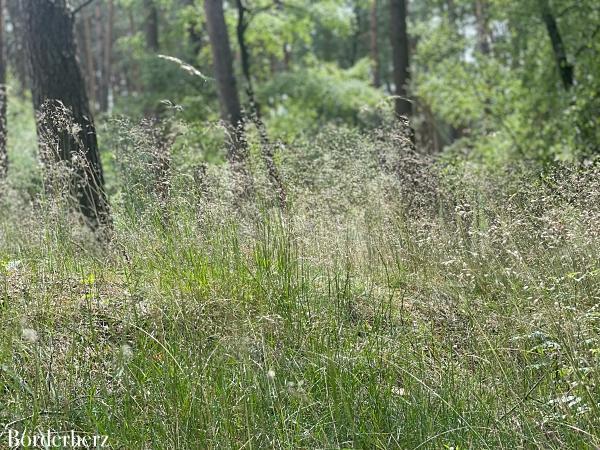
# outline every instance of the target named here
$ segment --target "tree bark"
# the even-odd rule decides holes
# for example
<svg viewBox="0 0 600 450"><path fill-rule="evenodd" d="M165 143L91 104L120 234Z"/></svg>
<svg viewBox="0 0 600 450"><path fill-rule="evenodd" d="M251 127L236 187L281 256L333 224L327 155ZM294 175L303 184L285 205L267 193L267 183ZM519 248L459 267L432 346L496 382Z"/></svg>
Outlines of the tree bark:
<svg viewBox="0 0 600 450"><path fill-rule="evenodd" d="M146 45L149 50L153 52L158 52L159 48L159 37L158 14L158 10L154 0L144 0L144 7L146 11L147 16L145 22L145 33Z"/></svg>
<svg viewBox="0 0 600 450"><path fill-rule="evenodd" d="M92 109L97 109L96 100L96 77L95 60L92 47L91 26L91 17L86 17L81 19L83 30L84 48L86 67L86 77L89 99Z"/></svg>
<svg viewBox="0 0 600 450"><path fill-rule="evenodd" d="M98 150L96 133L83 78L76 56L73 23L73 17L64 0L22 0L23 5L25 41L31 71L33 107L38 113L37 121L38 133L40 137L40 150L44 153L44 139L51 138L54 145L49 150L54 154L48 155L66 163L72 170L70 188L88 225L97 230L101 225L110 225L109 207L104 192L104 178ZM63 111L67 109L76 127L69 127L55 122L57 118L52 116L53 109Z"/></svg>
<svg viewBox="0 0 600 450"><path fill-rule="evenodd" d="M377 88L381 87L381 79L380 60L378 40L378 0L372 0L370 15L370 43L371 57L373 65L373 86Z"/></svg>
<svg viewBox="0 0 600 450"><path fill-rule="evenodd" d="M552 46L555 58L564 88L568 91L574 84L574 67L568 60L564 43L555 18L552 12L549 4L547 0L539 0L543 20L545 24Z"/></svg>
<svg viewBox="0 0 600 450"><path fill-rule="evenodd" d="M407 0L390 0L390 33L392 52L395 89L395 112L397 116L410 116L412 112L411 102L407 98L407 86L410 80L409 63L409 46L407 28Z"/></svg>
<svg viewBox="0 0 600 450"><path fill-rule="evenodd" d="M478 48L483 55L490 55L490 34L489 30L486 4L483 2L486 0L475 0L475 12L477 35Z"/></svg>
<svg viewBox="0 0 600 450"><path fill-rule="evenodd" d="M233 61L227 28L225 21L222 0L205 0L204 5L209 37L211 45L214 68L220 102L222 119L228 124L231 141L227 156L233 172L242 178L240 190L247 191L249 179L246 164L248 157L248 150L245 138L243 119L233 67Z"/></svg>
<svg viewBox="0 0 600 450"><path fill-rule="evenodd" d="M7 138L7 100L6 77L6 62L4 36L5 32L4 25L4 1L0 0L0 183L6 178L8 169Z"/></svg>
<svg viewBox="0 0 600 450"><path fill-rule="evenodd" d="M230 47L229 38L224 16L223 5L222 0L205 0L204 4L207 21L207 25L213 56L213 63L217 82L217 86L221 103L221 112L222 118L234 126L238 126L242 119L241 109L238 95L236 82L233 70L233 59Z"/></svg>

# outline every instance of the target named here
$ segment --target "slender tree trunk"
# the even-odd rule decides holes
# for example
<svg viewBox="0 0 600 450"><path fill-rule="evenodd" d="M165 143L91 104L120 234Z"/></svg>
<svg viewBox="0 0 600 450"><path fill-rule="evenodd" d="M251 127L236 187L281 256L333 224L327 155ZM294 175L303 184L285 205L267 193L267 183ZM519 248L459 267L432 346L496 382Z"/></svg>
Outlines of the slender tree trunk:
<svg viewBox="0 0 600 450"><path fill-rule="evenodd" d="M40 139L41 151L44 152L44 138L52 138L52 148L45 148L54 154L48 155L66 163L73 169L72 179L70 184L72 192L87 223L94 229L110 224L109 208L103 188L104 184L103 173L99 155L95 128L88 101L84 80L77 60L72 16L64 0L22 0L23 5L25 41L31 70L33 107L39 114L37 122ZM69 127L62 123L56 123L57 117L52 116L53 110L68 111L76 127Z"/></svg>
<svg viewBox="0 0 600 450"><path fill-rule="evenodd" d="M242 120L242 114L237 90L237 86L233 70L233 59L230 46L228 33L224 16L222 0L205 0L204 4L207 21L207 26L213 54L213 63L217 82L217 86L221 103L221 112L222 118L231 124L237 127Z"/></svg>
<svg viewBox="0 0 600 450"><path fill-rule="evenodd" d="M250 54L248 47L245 40L245 34L248 25L245 14L247 10L242 0L236 0L238 12L237 37L240 50L242 69L246 83L248 96L251 108L252 117L259 132L263 159L267 168L270 183L277 192L280 207L285 210L286 202L286 193L282 178L274 160L274 156L273 147L268 136L261 114L260 107L255 97L252 80Z"/></svg>
<svg viewBox="0 0 600 450"><path fill-rule="evenodd" d="M8 169L7 138L7 100L6 77L6 65L5 42L5 29L4 25L5 21L4 9L5 5L3 0L0 0L0 183L6 178Z"/></svg>
<svg viewBox="0 0 600 450"><path fill-rule="evenodd" d="M355 20L354 27L354 32L350 49L349 68L355 65L358 58L359 44L361 39L362 31L361 8L359 4L355 1L354 10L354 16Z"/></svg>
<svg viewBox="0 0 600 450"><path fill-rule="evenodd" d="M490 35L488 23L487 8L484 0L475 0L475 13L477 33L477 37L478 47L480 51L483 55L489 55L490 51Z"/></svg>
<svg viewBox="0 0 600 450"><path fill-rule="evenodd" d="M113 39L114 13L114 0L108 0L108 15L106 25L106 29L104 37L104 49L103 54L104 58L103 63L103 72L101 99L101 111L106 112L110 106L110 96L112 84L112 61Z"/></svg>
<svg viewBox="0 0 600 450"><path fill-rule="evenodd" d="M372 0L371 4L370 19L370 43L371 57L373 65L373 86L377 88L381 87L381 79L380 60L378 38L378 0Z"/></svg>
<svg viewBox="0 0 600 450"><path fill-rule="evenodd" d="M98 107L100 111L104 111L103 98L103 88L105 80L104 65L104 48L103 44L104 40L104 18L102 9L99 3L96 3L94 22L95 33L91 40L92 46L92 55L94 59L94 64L96 71L96 79L94 83L94 98L96 102L94 106Z"/></svg>
<svg viewBox="0 0 600 450"><path fill-rule="evenodd" d="M96 77L95 60L92 49L91 30L91 17L86 17L82 19L84 39L85 58L86 66L86 80L88 84L88 88L89 98L92 109L96 109Z"/></svg>
<svg viewBox="0 0 600 450"><path fill-rule="evenodd" d="M204 5L209 37L211 45L214 68L221 108L221 115L223 119L229 126L229 132L232 141L228 153L228 159L234 173L243 179L237 181L241 184L240 189L246 193L250 178L247 169L248 150L244 132L243 118L233 68L233 61L223 9L223 0L205 0Z"/></svg>
<svg viewBox="0 0 600 450"><path fill-rule="evenodd" d="M574 66L569 63L564 43L554 16L547 0L539 0L540 9L542 13L542 17L552 44L554 55L564 88L568 91L574 84Z"/></svg>
<svg viewBox="0 0 600 450"><path fill-rule="evenodd" d="M158 52L159 48L159 35L158 14L158 10L156 4L154 0L144 0L144 7L146 11L147 16L145 22L145 33L146 45L149 50L153 52Z"/></svg>
<svg viewBox="0 0 600 450"><path fill-rule="evenodd" d="M395 111L397 116L410 116L412 112L411 104L407 97L407 86L410 80L409 63L409 46L407 28L407 0L390 0L390 33L392 50L394 79L396 100L395 101Z"/></svg>

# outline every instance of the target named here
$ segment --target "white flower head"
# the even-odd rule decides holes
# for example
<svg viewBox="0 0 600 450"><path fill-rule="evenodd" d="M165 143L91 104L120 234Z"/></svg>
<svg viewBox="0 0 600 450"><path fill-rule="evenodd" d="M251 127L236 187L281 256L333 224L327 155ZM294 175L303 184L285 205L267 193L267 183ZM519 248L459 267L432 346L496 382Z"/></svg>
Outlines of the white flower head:
<svg viewBox="0 0 600 450"><path fill-rule="evenodd" d="M16 271L20 268L21 264L21 261L19 260L13 260L6 263L6 269L8 272L12 272Z"/></svg>
<svg viewBox="0 0 600 450"><path fill-rule="evenodd" d="M276 375L274 370L273 369L269 369L267 373L267 377L269 380L273 380L274 379Z"/></svg>
<svg viewBox="0 0 600 450"><path fill-rule="evenodd" d="M393 386L392 388L392 392L394 395L403 396L407 393L406 392L404 388L396 386Z"/></svg>
<svg viewBox="0 0 600 450"><path fill-rule="evenodd" d="M130 360L133 356L133 350L131 346L127 344L123 344L120 349L122 357L126 360Z"/></svg>
<svg viewBox="0 0 600 450"><path fill-rule="evenodd" d="M22 333L22 338L25 342L33 344L37 342L38 342L39 338L37 331L33 329L29 328L23 328Z"/></svg>

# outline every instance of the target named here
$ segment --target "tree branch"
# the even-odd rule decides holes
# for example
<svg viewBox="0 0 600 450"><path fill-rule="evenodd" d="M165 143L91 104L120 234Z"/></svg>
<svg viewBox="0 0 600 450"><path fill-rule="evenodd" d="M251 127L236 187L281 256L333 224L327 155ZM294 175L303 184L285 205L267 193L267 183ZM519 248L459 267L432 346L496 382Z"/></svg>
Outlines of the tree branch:
<svg viewBox="0 0 600 450"><path fill-rule="evenodd" d="M86 0L86 1L79 5L78 7L74 9L72 13L72 17L75 17L77 13L78 13L93 2L95 0Z"/></svg>

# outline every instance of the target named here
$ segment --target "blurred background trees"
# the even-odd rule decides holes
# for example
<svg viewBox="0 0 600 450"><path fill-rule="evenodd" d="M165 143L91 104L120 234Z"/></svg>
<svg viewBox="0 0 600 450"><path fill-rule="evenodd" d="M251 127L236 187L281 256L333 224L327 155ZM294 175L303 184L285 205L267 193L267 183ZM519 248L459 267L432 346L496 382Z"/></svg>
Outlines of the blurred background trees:
<svg viewBox="0 0 600 450"><path fill-rule="evenodd" d="M326 124L369 128L393 119L393 111L411 116L418 150L496 165L515 159L543 162L591 158L599 153L600 74L600 7L594 0L525 0L517 2L506 0L249 0L207 2L222 5L226 29L212 41L203 0L73 0L77 49L91 110L101 124L110 115L173 117L184 119L198 131L195 143L207 160L207 142L217 139L208 124L220 117L221 105L239 103L239 112L228 111L227 116L250 115L253 103L260 106L261 119L270 138L289 142L301 136L309 136ZM18 17L5 18L5 49L8 61L10 94L18 101L26 99L32 86L23 58L23 46ZM176 58L204 75L194 76L160 54ZM8 0L8 10L17 16L24 3L19 0ZM221 78L237 79L225 100ZM230 47L231 65L215 50ZM225 161L225 151L217 157Z"/></svg>

